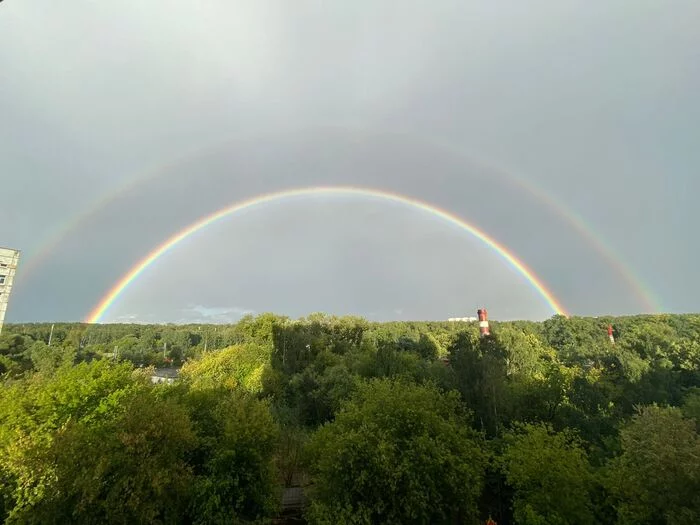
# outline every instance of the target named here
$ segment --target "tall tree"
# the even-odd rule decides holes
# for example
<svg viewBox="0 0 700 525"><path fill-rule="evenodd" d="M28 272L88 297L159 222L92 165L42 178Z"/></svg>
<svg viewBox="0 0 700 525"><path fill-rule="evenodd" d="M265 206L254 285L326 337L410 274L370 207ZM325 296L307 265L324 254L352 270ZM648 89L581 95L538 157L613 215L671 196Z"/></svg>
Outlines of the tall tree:
<svg viewBox="0 0 700 525"><path fill-rule="evenodd" d="M595 523L591 500L593 477L585 452L580 441L569 431L557 433L549 426L543 424L535 425L518 425L515 430L506 436L506 446L501 458L503 469L508 483L515 491L513 506L515 523L526 525L554 524L565 525L583 525Z"/></svg>
<svg viewBox="0 0 700 525"><path fill-rule="evenodd" d="M382 379L365 384L332 422L325 425L312 437L307 451L315 484L308 518L313 523L449 523L457 516L470 521L476 518L476 503L482 488L485 457L476 434L469 430L467 413L455 394L444 394L431 386L419 386L400 380Z"/></svg>
<svg viewBox="0 0 700 525"><path fill-rule="evenodd" d="M606 480L607 487L613 500L620 524L651 524L700 523L700 437L696 431L695 422L683 418L680 409L649 406L642 408L621 431L621 444L622 454L611 462Z"/></svg>
<svg viewBox="0 0 700 525"><path fill-rule="evenodd" d="M274 466L274 453L278 435L278 428L273 419L267 404L246 393L220 388L190 391L186 395L184 401L190 412L198 442L190 460L195 476L193 487L193 501L190 511L190 519L197 524L223 524L253 521L269 517L277 508L276 474Z"/></svg>

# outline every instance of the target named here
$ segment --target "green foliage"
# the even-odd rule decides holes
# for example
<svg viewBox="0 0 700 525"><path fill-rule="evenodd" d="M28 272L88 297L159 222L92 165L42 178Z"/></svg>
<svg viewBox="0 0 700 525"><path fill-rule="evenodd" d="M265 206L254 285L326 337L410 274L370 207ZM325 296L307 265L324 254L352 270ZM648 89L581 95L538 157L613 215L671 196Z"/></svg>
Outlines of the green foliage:
<svg viewBox="0 0 700 525"><path fill-rule="evenodd" d="M693 421L684 419L679 408L643 407L621 431L621 455L613 460L609 466L606 481L620 524L685 523L700 523L700 439Z"/></svg>
<svg viewBox="0 0 700 525"><path fill-rule="evenodd" d="M25 370L32 365L27 358L27 347L28 339L18 334L9 333L6 330L0 337L0 377L4 375L11 377L19 376Z"/></svg>
<svg viewBox="0 0 700 525"><path fill-rule="evenodd" d="M253 343L249 343L230 347L220 351L204 353L200 359L187 362L180 371L180 377L195 389L224 387L230 389L242 388L250 392L259 393L263 390L262 380L265 368L269 365L270 351L266 348Z"/></svg>
<svg viewBox="0 0 700 525"><path fill-rule="evenodd" d="M134 371L130 365L101 360L74 366L64 365L51 375L39 374L0 388L0 517L10 523L228 523L234 520L254 520L270 515L276 508L274 457L277 429L267 405L249 396L222 388L214 389L152 386L143 371Z"/></svg>
<svg viewBox="0 0 700 525"><path fill-rule="evenodd" d="M103 362L62 367L53 376L37 375L27 381L13 384L0 391L0 470L5 478L10 480L5 492L5 498L13 508L9 513L10 517L21 516L38 506L55 491L58 473L56 463L52 459L57 438L71 424L98 425L124 412L123 399L132 395L138 385L133 377L129 366L113 366Z"/></svg>
<svg viewBox="0 0 700 525"><path fill-rule="evenodd" d="M591 493L593 482L592 472L585 453L579 440L570 432L555 433L549 425L518 425L514 431L507 434L505 438L506 446L500 460L507 482L515 491L513 506L515 522L519 524L535 524L580 525L596 523L592 512Z"/></svg>
<svg viewBox="0 0 700 525"><path fill-rule="evenodd" d="M293 375L289 380L286 390L286 400L289 405L295 407L297 421L304 425L316 426L332 419L342 404L356 388L357 378L353 376L341 359L327 351L318 355L313 364L309 366L299 373Z"/></svg>
<svg viewBox="0 0 700 525"><path fill-rule="evenodd" d="M237 520L252 521L268 516L277 509L276 473L273 458L278 437L278 428L273 419L267 404L243 393L237 393L220 388L207 390L192 390L187 394L185 401L190 411L198 441L198 445L192 454L192 464L195 472L194 491L192 509L193 522L204 524L231 523Z"/></svg>
<svg viewBox="0 0 700 525"><path fill-rule="evenodd" d="M433 387L413 385L403 380L372 380L363 386L332 422L325 425L312 437L307 451L312 476L315 483L309 515L310 523L448 523L457 514L469 520L476 516L476 502L481 490L485 458L476 435L469 429L467 415L456 395L442 393Z"/></svg>
<svg viewBox="0 0 700 525"><path fill-rule="evenodd" d="M682 409L684 416L695 421L697 429L700 431L700 387L695 387L690 389L686 394L683 401Z"/></svg>
<svg viewBox="0 0 700 525"><path fill-rule="evenodd" d="M313 522L446 522L461 517L466 523L492 515L498 523L641 523L700 522L697 434L700 427L700 315L651 315L611 318L554 317L543 322L492 322L492 337L481 338L475 323L423 322L372 323L356 317L336 317L318 313L296 320L270 314L246 317L234 325L94 325L64 323L50 324L5 325L0 344L0 523L239 523L268 521L279 504L279 486L304 484L312 474L317 484L305 489L314 498L309 514ZM178 384L154 387L149 380L154 367L183 365ZM612 323L617 343L610 345L605 328ZM492 458L484 474L485 450ZM309 455L305 464L300 454L305 447Z"/></svg>
<svg viewBox="0 0 700 525"><path fill-rule="evenodd" d="M0 377L6 376L7 377L15 377L19 376L23 372L24 368L22 364L5 355L0 355Z"/></svg>
<svg viewBox="0 0 700 525"><path fill-rule="evenodd" d="M302 427L287 425L281 429L279 446L278 446L276 459L278 472L285 487L291 486L301 474L304 448L308 440L309 435L309 431Z"/></svg>
<svg viewBox="0 0 700 525"><path fill-rule="evenodd" d="M27 345L31 340L20 335L6 330L0 337L0 355L5 356L9 358L20 359L27 349Z"/></svg>
<svg viewBox="0 0 700 525"><path fill-rule="evenodd" d="M39 372L45 374L52 374L56 369L65 364L69 365L73 363L77 354L74 349L70 347L50 347L41 341L36 341L29 349L29 353L34 369Z"/></svg>
<svg viewBox="0 0 700 525"><path fill-rule="evenodd" d="M450 350L451 357L450 362L456 376L457 385L467 405L474 411L476 419L480 427L490 435L497 435L504 413L506 389L506 368L505 355L503 349L495 338L491 337L480 339L465 334L456 340Z"/></svg>
<svg viewBox="0 0 700 525"><path fill-rule="evenodd" d="M185 460L186 454L194 444L194 436L186 411L174 403L159 399L143 387L122 401L124 410L116 417L94 424L76 422L68 424L57 433L49 455L55 459L55 479L51 491L35 505L16 514L13 521L20 523L179 523L184 514L193 477Z"/></svg>

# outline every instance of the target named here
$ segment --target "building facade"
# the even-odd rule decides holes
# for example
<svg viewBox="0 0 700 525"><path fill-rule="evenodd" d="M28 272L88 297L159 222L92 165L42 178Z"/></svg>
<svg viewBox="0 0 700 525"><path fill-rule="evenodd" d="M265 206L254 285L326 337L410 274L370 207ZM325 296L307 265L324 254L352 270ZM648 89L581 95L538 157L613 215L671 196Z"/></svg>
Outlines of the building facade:
<svg viewBox="0 0 700 525"><path fill-rule="evenodd" d="M19 251L0 247L0 333L1 333L11 293L15 275L19 260Z"/></svg>

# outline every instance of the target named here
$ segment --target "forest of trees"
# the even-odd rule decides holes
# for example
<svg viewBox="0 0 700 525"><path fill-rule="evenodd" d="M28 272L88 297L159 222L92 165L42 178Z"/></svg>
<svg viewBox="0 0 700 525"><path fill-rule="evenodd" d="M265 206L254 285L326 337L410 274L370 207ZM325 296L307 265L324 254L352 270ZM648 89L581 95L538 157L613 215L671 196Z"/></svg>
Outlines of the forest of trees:
<svg viewBox="0 0 700 525"><path fill-rule="evenodd" d="M360 318L314 314L299 321L264 313L232 325L121 325L31 324L6 326L0 338L0 522L15 524L190 524L279 523L283 490L292 486L304 487L304 519L311 524L477 524L492 518L499 524L653 524L700 523L700 315L653 315L611 318L554 317L543 322L491 322L491 336L480 337L477 324L462 322L408 322L372 323ZM153 384L154 368L180 367L178 380L171 384ZM614 326L615 345L606 336L608 323Z"/></svg>

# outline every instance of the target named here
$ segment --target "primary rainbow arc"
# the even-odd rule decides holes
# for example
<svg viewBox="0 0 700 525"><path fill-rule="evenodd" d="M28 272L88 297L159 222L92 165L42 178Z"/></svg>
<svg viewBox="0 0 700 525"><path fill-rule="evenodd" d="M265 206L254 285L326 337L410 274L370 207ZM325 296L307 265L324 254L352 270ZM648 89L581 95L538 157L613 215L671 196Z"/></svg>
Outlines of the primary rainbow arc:
<svg viewBox="0 0 700 525"><path fill-rule="evenodd" d="M346 186L320 186L285 190L261 195L228 206L202 218L170 237L133 266L104 296L86 318L86 323L99 323L109 309L122 294L140 275L160 258L185 239L212 224L237 212L262 204L294 197L317 195L353 195L379 198L392 202L404 204L427 212L463 229L477 238L492 249L520 273L545 301L556 314L568 315L565 309L543 282L526 264L504 246L478 228L452 213L417 199L377 189Z"/></svg>

